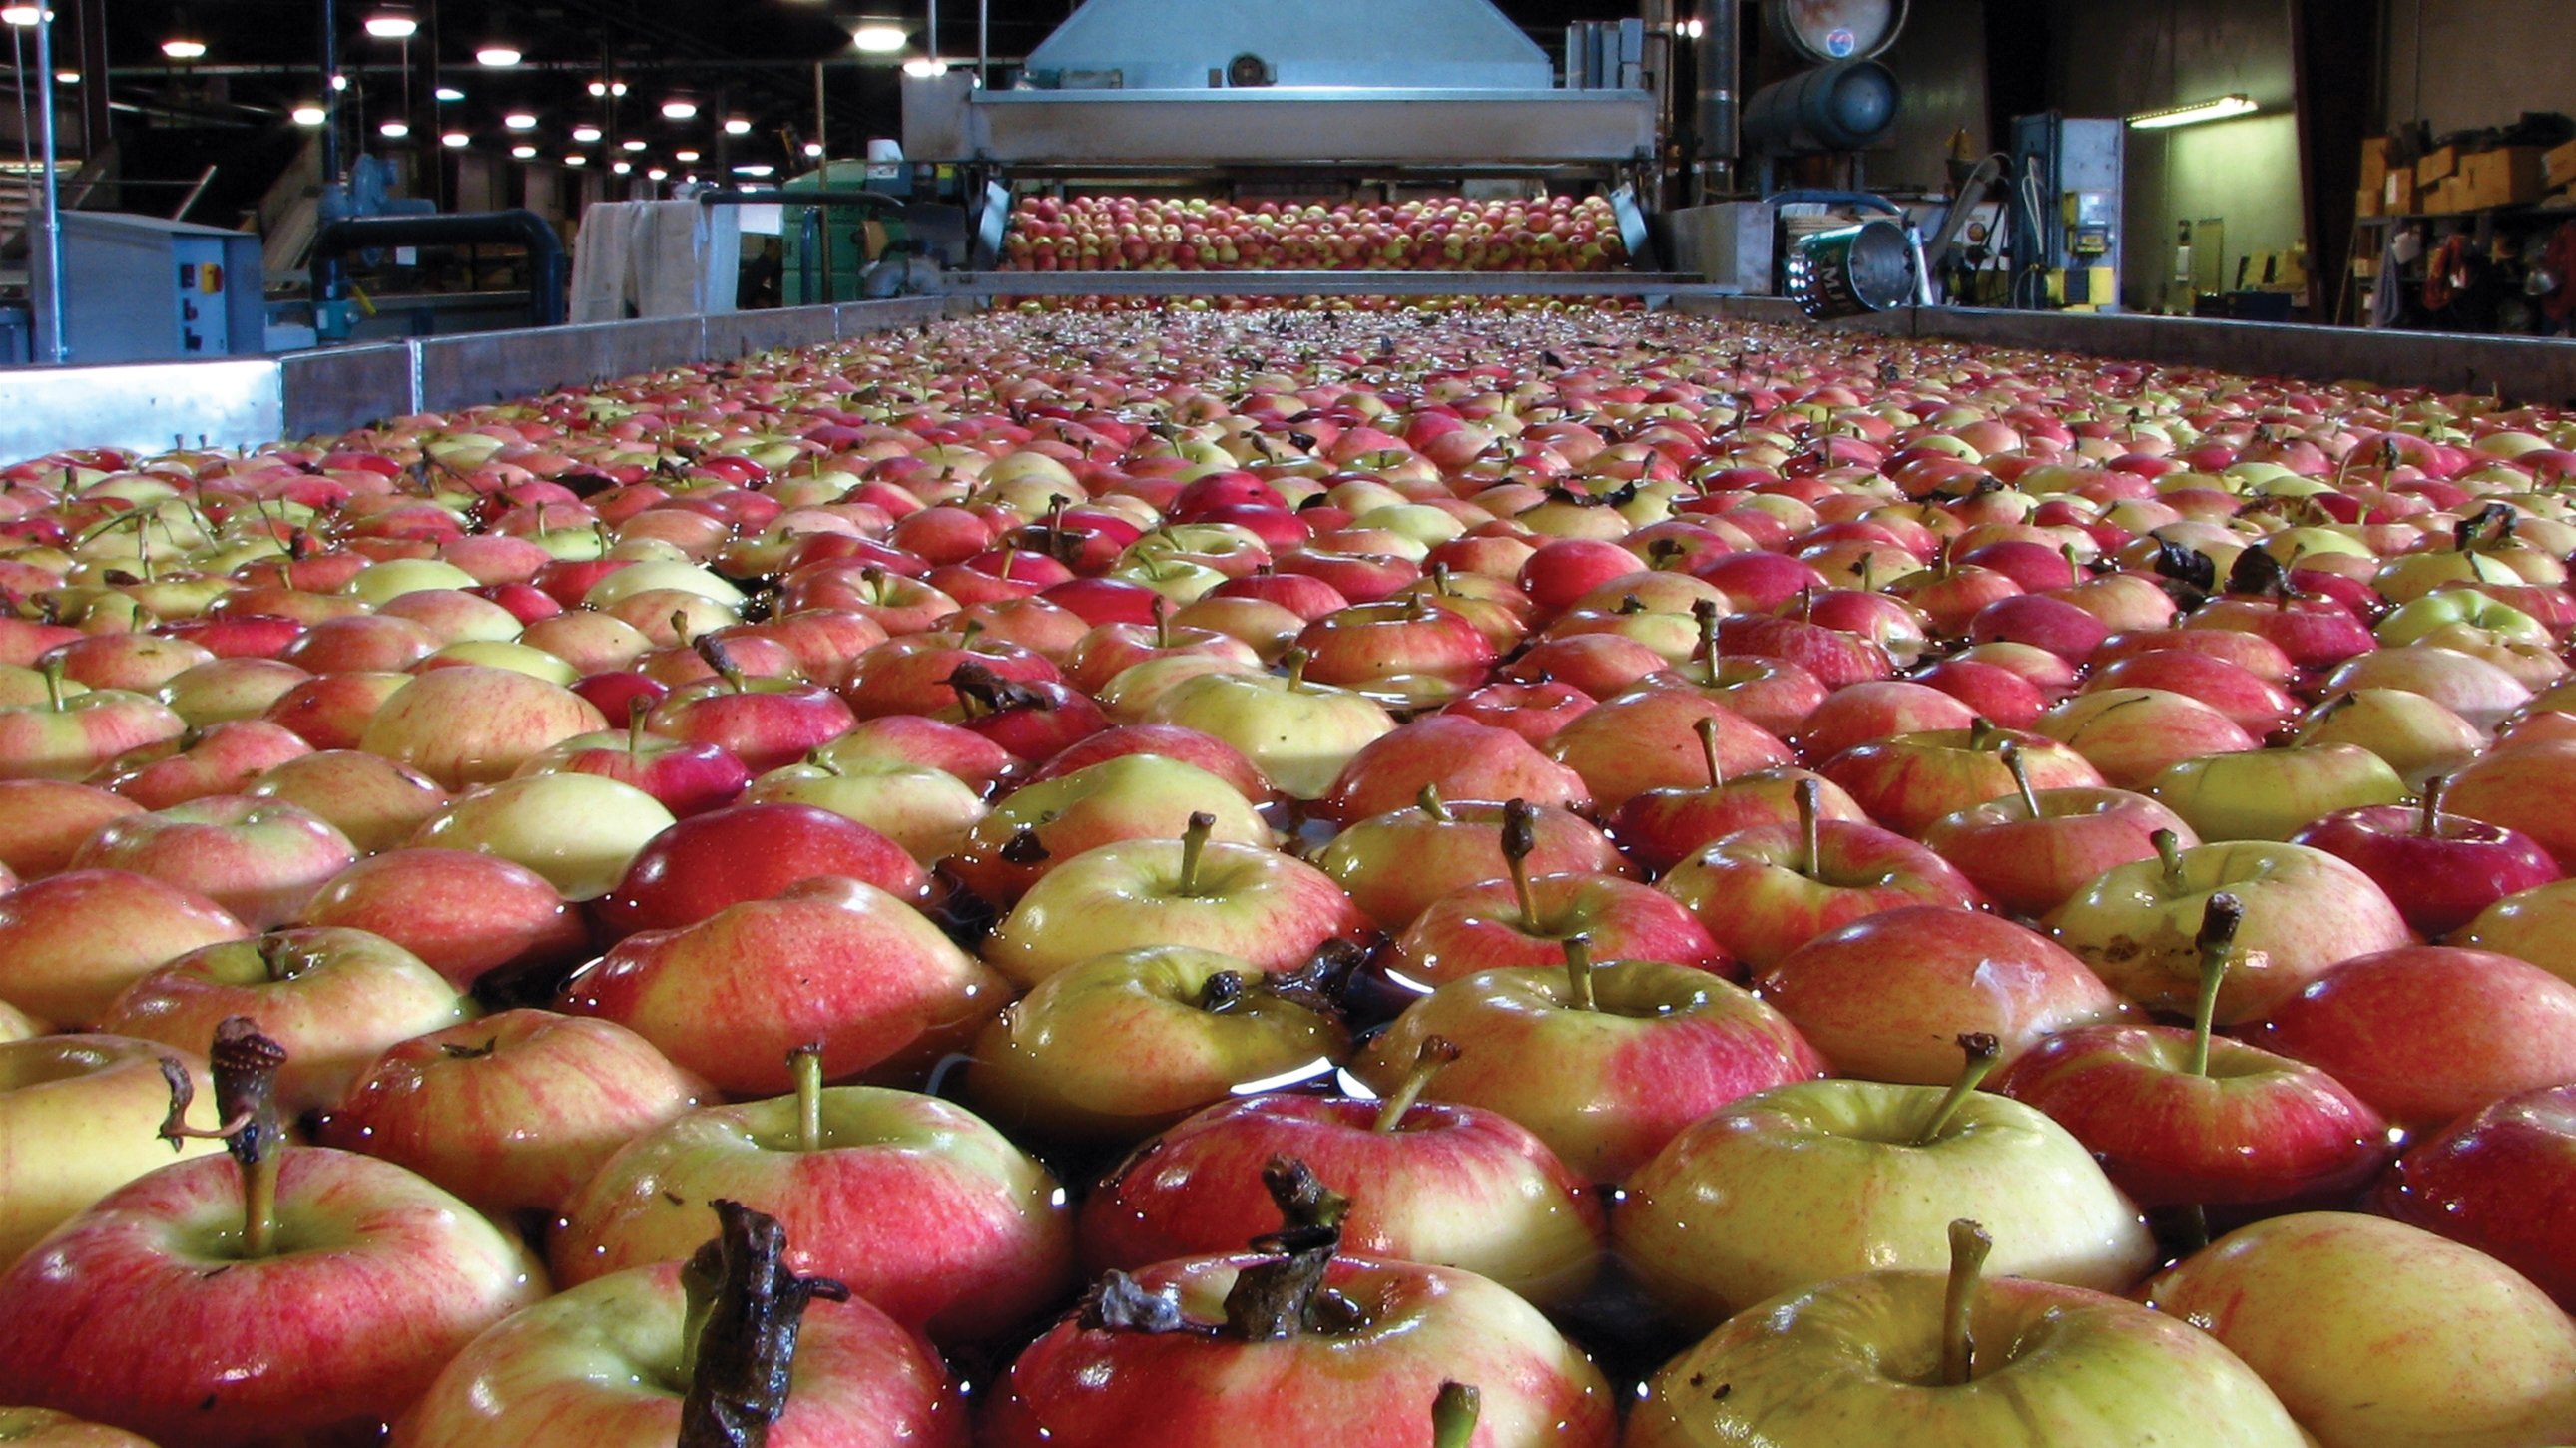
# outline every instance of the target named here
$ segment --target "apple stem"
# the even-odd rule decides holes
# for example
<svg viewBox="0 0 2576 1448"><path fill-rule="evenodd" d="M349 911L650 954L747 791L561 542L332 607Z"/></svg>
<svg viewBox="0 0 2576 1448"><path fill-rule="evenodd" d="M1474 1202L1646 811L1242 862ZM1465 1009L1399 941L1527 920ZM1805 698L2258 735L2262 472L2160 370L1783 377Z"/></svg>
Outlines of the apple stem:
<svg viewBox="0 0 2576 1448"><path fill-rule="evenodd" d="M1800 873L1812 879L1821 877L1821 782L1813 777L1799 780L1794 789L1794 797L1801 834L1802 850Z"/></svg>
<svg viewBox="0 0 2576 1448"><path fill-rule="evenodd" d="M675 609L668 616L668 622L673 632L675 642L684 647L690 647L693 638L688 621L688 616L685 610Z"/></svg>
<svg viewBox="0 0 2576 1448"><path fill-rule="evenodd" d="M1460 1048L1447 1038L1435 1035L1424 1038L1418 1051L1413 1067L1396 1089L1383 1100L1374 1122L1374 1130L1380 1133L1395 1131L1438 1072L1460 1056Z"/></svg>
<svg viewBox="0 0 2576 1448"><path fill-rule="evenodd" d="M1323 1185L1304 1161L1276 1155L1263 1166L1261 1177L1283 1218L1280 1231L1252 1239L1252 1250L1277 1256L1240 1271L1225 1300L1221 1335L1242 1343L1290 1340L1311 1331L1348 1330L1365 1324L1367 1316L1357 1304L1322 1285L1341 1244L1341 1225L1349 1210L1349 1200Z"/></svg>
<svg viewBox="0 0 2576 1448"><path fill-rule="evenodd" d="M747 693L747 682L744 673L720 640L711 633L698 636L690 645L723 679L734 694Z"/></svg>
<svg viewBox="0 0 2576 1448"><path fill-rule="evenodd" d="M1446 562L1433 563L1429 573L1433 593L1443 597L1451 596L1455 593L1452 584L1452 570Z"/></svg>
<svg viewBox="0 0 2576 1448"><path fill-rule="evenodd" d="M1480 1394L1476 1387L1452 1381L1444 1381L1437 1393L1433 1409L1433 1448L1469 1448L1480 1416Z"/></svg>
<svg viewBox="0 0 2576 1448"><path fill-rule="evenodd" d="M1960 1107L1997 1065L2000 1058L2000 1041L1994 1034L1981 1032L1961 1034L1956 1040L1967 1056L1961 1074L1951 1085L1911 1144L1918 1147L1929 1146L1940 1139Z"/></svg>
<svg viewBox="0 0 2576 1448"><path fill-rule="evenodd" d="M1704 716L1695 722L1693 728L1700 742L1711 791L1721 790L1726 783L1717 739L1718 729L1717 720L1712 716Z"/></svg>
<svg viewBox="0 0 2576 1448"><path fill-rule="evenodd" d="M1705 669L1710 673L1712 683L1716 682L1716 673L1719 655L1717 635L1718 611L1715 601L1705 598L1694 601L1691 609L1697 628L1697 641L1694 651Z"/></svg>
<svg viewBox="0 0 2576 1448"><path fill-rule="evenodd" d="M1299 647L1291 647L1282 655L1282 661L1287 670L1286 686L1289 691L1294 692L1302 689L1304 672L1310 657L1309 651Z"/></svg>
<svg viewBox="0 0 2576 1448"><path fill-rule="evenodd" d="M646 736L645 721L652 706L649 699L640 694L630 699L628 706L629 715L627 744L630 760L639 759Z"/></svg>
<svg viewBox="0 0 2576 1448"><path fill-rule="evenodd" d="M2158 829L2151 836L2151 842L2155 848L2167 890L2182 894L2186 886L2182 853L2178 835L2170 829Z"/></svg>
<svg viewBox="0 0 2576 1448"><path fill-rule="evenodd" d="M1525 799L1515 798L1505 803L1501 835L1501 850L1514 890L1521 917L1521 930L1532 935L1545 935L1541 912L1531 884L1527 861L1535 846L1534 811Z"/></svg>
<svg viewBox="0 0 2576 1448"><path fill-rule="evenodd" d="M2218 995L2229 966L2233 943L2242 921L2243 907L2236 895L2220 891L2209 896L2195 942L2200 956L2201 976L2195 1011L2189 1070L2193 1076L2206 1077Z"/></svg>
<svg viewBox="0 0 2576 1448"><path fill-rule="evenodd" d="M1189 817L1181 843L1181 858L1177 884L1177 893L1184 896L1198 895L1198 872L1202 855L1216 822L1213 814L1203 811L1194 813Z"/></svg>
<svg viewBox="0 0 2576 1448"><path fill-rule="evenodd" d="M1155 633L1155 648L1159 650L1170 650L1171 644L1167 599L1158 594L1152 601L1151 612Z"/></svg>
<svg viewBox="0 0 2576 1448"><path fill-rule="evenodd" d="M2421 788L2422 799L2418 825L2418 836L2425 838L2437 838L2440 832L2441 807L2449 786L2448 776L2435 775L2427 778Z"/></svg>
<svg viewBox="0 0 2576 1448"><path fill-rule="evenodd" d="M1967 735L1967 748L1973 752L1983 752L1989 748L1996 735L2000 732L1990 720L1980 715L1972 716Z"/></svg>
<svg viewBox="0 0 2576 1448"><path fill-rule="evenodd" d="M2044 818L2041 803L2030 779L2026 762L2019 741L2007 741L1999 751L2001 759L2009 773L2031 820L2035 822Z"/></svg>
<svg viewBox="0 0 2576 1448"><path fill-rule="evenodd" d="M42 661L40 667L48 697L49 709L57 714L65 710L65 660L59 657L48 657Z"/></svg>
<svg viewBox="0 0 2576 1448"><path fill-rule="evenodd" d="M185 1066L169 1055L160 1058L160 1068L170 1093L170 1108L158 1134L175 1146L187 1138L221 1139L240 1171L243 1201L242 1255L249 1260L272 1254L278 1227L277 1197L286 1137L274 1096L277 1075L288 1057L283 1045L260 1033L256 1022L245 1016L226 1017L216 1028L208 1059L220 1124L210 1131L187 1126L184 1117L194 1097L194 1084Z"/></svg>
<svg viewBox="0 0 2576 1448"><path fill-rule="evenodd" d="M785 1265L788 1247L784 1227L774 1218L731 1200L715 1200L720 1232L687 1261L680 1274L685 1296L681 1373L686 1380L676 1441L678 1448L758 1448L785 1409L803 1317L812 1300L847 1301L850 1289L831 1278L799 1277Z"/></svg>
<svg viewBox="0 0 2576 1448"><path fill-rule="evenodd" d="M1572 1006L1578 1010L1589 1012L1597 1009L1594 987L1594 965L1591 952L1592 941L1588 933L1576 933L1562 942L1569 983L1569 995Z"/></svg>
<svg viewBox="0 0 2576 1448"><path fill-rule="evenodd" d="M1966 1385L1973 1379L1975 1347L1971 1329L1979 1289L1981 1272L1992 1248L1992 1236L1975 1221L1963 1218L1951 1222L1948 1231L1951 1258L1944 1301L1942 1340L1942 1384L1953 1387Z"/></svg>
<svg viewBox="0 0 2576 1448"><path fill-rule="evenodd" d="M1426 814L1436 821L1443 823L1455 823L1455 816L1448 808L1441 795L1435 782L1424 785L1417 797L1418 807Z"/></svg>
<svg viewBox="0 0 2576 1448"><path fill-rule="evenodd" d="M2060 553L2070 568L2071 582L2081 581L2084 575L2084 570L2079 558L2078 548L2071 543L2061 544Z"/></svg>
<svg viewBox="0 0 2576 1448"><path fill-rule="evenodd" d="M798 1148L804 1152L819 1151L823 1145L822 1110L823 1074L821 1041L806 1042L791 1049L787 1056L794 1078L794 1090L798 1111Z"/></svg>

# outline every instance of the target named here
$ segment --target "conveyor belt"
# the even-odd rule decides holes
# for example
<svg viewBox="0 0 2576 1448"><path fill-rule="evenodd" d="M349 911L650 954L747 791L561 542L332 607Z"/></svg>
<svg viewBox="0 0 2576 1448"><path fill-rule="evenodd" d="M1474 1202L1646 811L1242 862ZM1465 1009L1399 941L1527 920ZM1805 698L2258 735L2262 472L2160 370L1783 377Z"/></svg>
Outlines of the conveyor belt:
<svg viewBox="0 0 2576 1448"><path fill-rule="evenodd" d="M946 294L971 297L1140 297L1163 298L1272 296L1323 297L1622 297L1730 294L1685 275L1625 271L1590 273L1416 271L1277 271L1187 272L1060 271L958 273L945 278Z"/></svg>

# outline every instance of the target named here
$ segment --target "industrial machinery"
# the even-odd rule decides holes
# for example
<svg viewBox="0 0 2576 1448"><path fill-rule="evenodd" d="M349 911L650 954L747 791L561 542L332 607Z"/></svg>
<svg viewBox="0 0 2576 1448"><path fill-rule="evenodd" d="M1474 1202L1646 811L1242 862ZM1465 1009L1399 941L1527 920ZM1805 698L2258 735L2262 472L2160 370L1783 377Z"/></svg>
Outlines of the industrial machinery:
<svg viewBox="0 0 2576 1448"><path fill-rule="evenodd" d="M2125 124L2119 119L2074 119L2051 112L2015 119L2010 174L2016 202L2011 208L2012 306L2118 311Z"/></svg>
<svg viewBox="0 0 2576 1448"><path fill-rule="evenodd" d="M147 216L96 212L65 212L61 218L60 356L79 364L153 361L259 354L265 350L266 317L260 240L256 235ZM47 232L37 228L31 236L40 254L30 276L36 291L37 356L57 355L49 322L58 310L48 305L51 269L43 261Z"/></svg>

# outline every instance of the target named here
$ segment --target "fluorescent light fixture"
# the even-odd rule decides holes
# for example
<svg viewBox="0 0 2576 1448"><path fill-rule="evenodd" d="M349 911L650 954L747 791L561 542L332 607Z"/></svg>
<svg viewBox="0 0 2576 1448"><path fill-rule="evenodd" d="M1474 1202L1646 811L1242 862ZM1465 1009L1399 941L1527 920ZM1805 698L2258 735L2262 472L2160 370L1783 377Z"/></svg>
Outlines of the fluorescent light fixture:
<svg viewBox="0 0 2576 1448"><path fill-rule="evenodd" d="M683 97L675 97L665 101L660 108L662 115L668 119L685 121L694 118L699 111L696 101Z"/></svg>
<svg viewBox="0 0 2576 1448"><path fill-rule="evenodd" d="M629 175L633 169L631 163L624 160L619 160L612 163L611 169L614 174L621 176Z"/></svg>
<svg viewBox="0 0 2576 1448"><path fill-rule="evenodd" d="M764 163L754 163L732 167L734 174L747 177L759 178L771 176L775 173L777 167Z"/></svg>
<svg viewBox="0 0 2576 1448"><path fill-rule="evenodd" d="M504 69L518 66L524 58L522 52L510 44L494 42L480 47L475 53L478 64L487 68Z"/></svg>
<svg viewBox="0 0 2576 1448"><path fill-rule="evenodd" d="M363 22L364 31L371 37L392 40L408 40L418 33L419 25L417 18L405 11L389 10L368 15Z"/></svg>
<svg viewBox="0 0 2576 1448"><path fill-rule="evenodd" d="M724 130L727 135L740 136L750 134L753 124L747 119L736 117L727 119L724 123Z"/></svg>
<svg viewBox="0 0 2576 1448"><path fill-rule="evenodd" d="M656 182L667 181L669 174L668 170L659 166L648 169L646 173L647 179Z"/></svg>
<svg viewBox="0 0 2576 1448"><path fill-rule="evenodd" d="M453 86L442 85L436 88L433 95L436 101L444 103L460 102L466 99L465 91Z"/></svg>
<svg viewBox="0 0 2576 1448"><path fill-rule="evenodd" d="M380 123L379 134L390 139L404 139L410 135L411 129L408 122L398 119L391 119Z"/></svg>
<svg viewBox="0 0 2576 1448"><path fill-rule="evenodd" d="M681 149L674 152L674 159L684 164L691 164L697 162L702 155L697 149Z"/></svg>
<svg viewBox="0 0 2576 1448"><path fill-rule="evenodd" d="M905 61L902 68L907 75L924 78L936 77L945 74L948 68L944 61L926 56L921 56Z"/></svg>
<svg viewBox="0 0 2576 1448"><path fill-rule="evenodd" d="M608 90L605 80L594 80L588 84L587 89L589 95L595 98L606 97Z"/></svg>
<svg viewBox="0 0 2576 1448"><path fill-rule="evenodd" d="M324 107L315 103L303 103L294 107L290 114L292 121L299 126L318 127L324 124L327 118L327 113Z"/></svg>
<svg viewBox="0 0 2576 1448"><path fill-rule="evenodd" d="M860 51L873 54L884 54L898 52L908 43L908 32L903 26L889 22L872 21L861 24L852 34L853 46Z"/></svg>
<svg viewBox="0 0 2576 1448"><path fill-rule="evenodd" d="M80 70L57 70L54 78L59 84L72 85L80 83L82 76Z"/></svg>
<svg viewBox="0 0 2576 1448"><path fill-rule="evenodd" d="M1684 20L1676 27L1678 35L1684 39L1695 41L1703 37L1705 33L1705 22L1697 16Z"/></svg>
<svg viewBox="0 0 2576 1448"><path fill-rule="evenodd" d="M444 146L451 149L463 149L471 144L471 137L469 133L461 131L451 131L442 135L441 141Z"/></svg>
<svg viewBox="0 0 2576 1448"><path fill-rule="evenodd" d="M182 61L200 59L207 54L208 46L201 40L183 37L174 37L163 42L160 48L163 54L170 59Z"/></svg>
<svg viewBox="0 0 2576 1448"><path fill-rule="evenodd" d="M629 139L621 142L621 149L630 153L640 153L648 148L648 143L640 139Z"/></svg>
<svg viewBox="0 0 2576 1448"><path fill-rule="evenodd" d="M504 118L504 124L507 129L518 131L534 130L538 123L538 117L531 112L510 112Z"/></svg>
<svg viewBox="0 0 2576 1448"><path fill-rule="evenodd" d="M579 153L569 153L563 157L563 164L568 167L582 167L588 165L588 157Z"/></svg>
<svg viewBox="0 0 2576 1448"><path fill-rule="evenodd" d="M512 147L510 153L513 158L521 160L533 159L537 154L537 148L532 145L520 144Z"/></svg>
<svg viewBox="0 0 2576 1448"><path fill-rule="evenodd" d="M2257 112L2260 108L2248 95L2231 94L2209 100L2132 114L2126 118L2128 126L2138 129L2163 129L2243 116Z"/></svg>
<svg viewBox="0 0 2576 1448"><path fill-rule="evenodd" d="M608 93L615 97L622 97L628 94L629 88L627 83L621 80L615 80L608 83Z"/></svg>
<svg viewBox="0 0 2576 1448"><path fill-rule="evenodd" d="M593 144L601 140L603 136L602 127L590 124L582 124L574 127L571 134L574 141L583 144Z"/></svg>
<svg viewBox="0 0 2576 1448"><path fill-rule="evenodd" d="M0 8L0 22L15 27L33 27L39 22L40 14L39 8L34 5L10 5Z"/></svg>

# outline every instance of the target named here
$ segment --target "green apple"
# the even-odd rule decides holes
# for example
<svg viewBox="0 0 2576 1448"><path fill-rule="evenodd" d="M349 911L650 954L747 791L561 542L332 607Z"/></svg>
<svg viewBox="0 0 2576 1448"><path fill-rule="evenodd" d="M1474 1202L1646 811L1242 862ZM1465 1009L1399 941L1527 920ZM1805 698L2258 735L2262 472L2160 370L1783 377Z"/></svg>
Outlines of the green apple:
<svg viewBox="0 0 2576 1448"><path fill-rule="evenodd" d="M2352 743L2308 743L2282 748L2213 754L2172 763L2148 780L2142 790L2180 815L2205 840L2285 840L2316 820L2340 810L2401 802L2408 790L2399 773L2377 755Z"/></svg>
<svg viewBox="0 0 2576 1448"><path fill-rule="evenodd" d="M101 1034L50 1036L0 1043L0 1266L4 1266L41 1237L115 1188L171 1161L220 1150L219 1142L183 1137L176 1150L156 1134L170 1107L171 1090L161 1071L164 1058L183 1063L197 1089L189 1124L214 1127L204 1062L191 1051L126 1037Z"/></svg>
<svg viewBox="0 0 2576 1448"><path fill-rule="evenodd" d="M1187 679L1164 692L1143 712L1145 720L1194 728L1237 748L1285 793L1305 801L1322 797L1361 747L1396 728L1386 709L1355 691L1304 682L1302 650L1290 650L1285 675L1214 672Z"/></svg>
<svg viewBox="0 0 2576 1448"><path fill-rule="evenodd" d="M411 844L491 853L538 872L570 900L590 899L608 893L646 843L675 822L671 812L649 794L623 782L585 773L562 773L507 780L466 793L444 808L414 835Z"/></svg>

